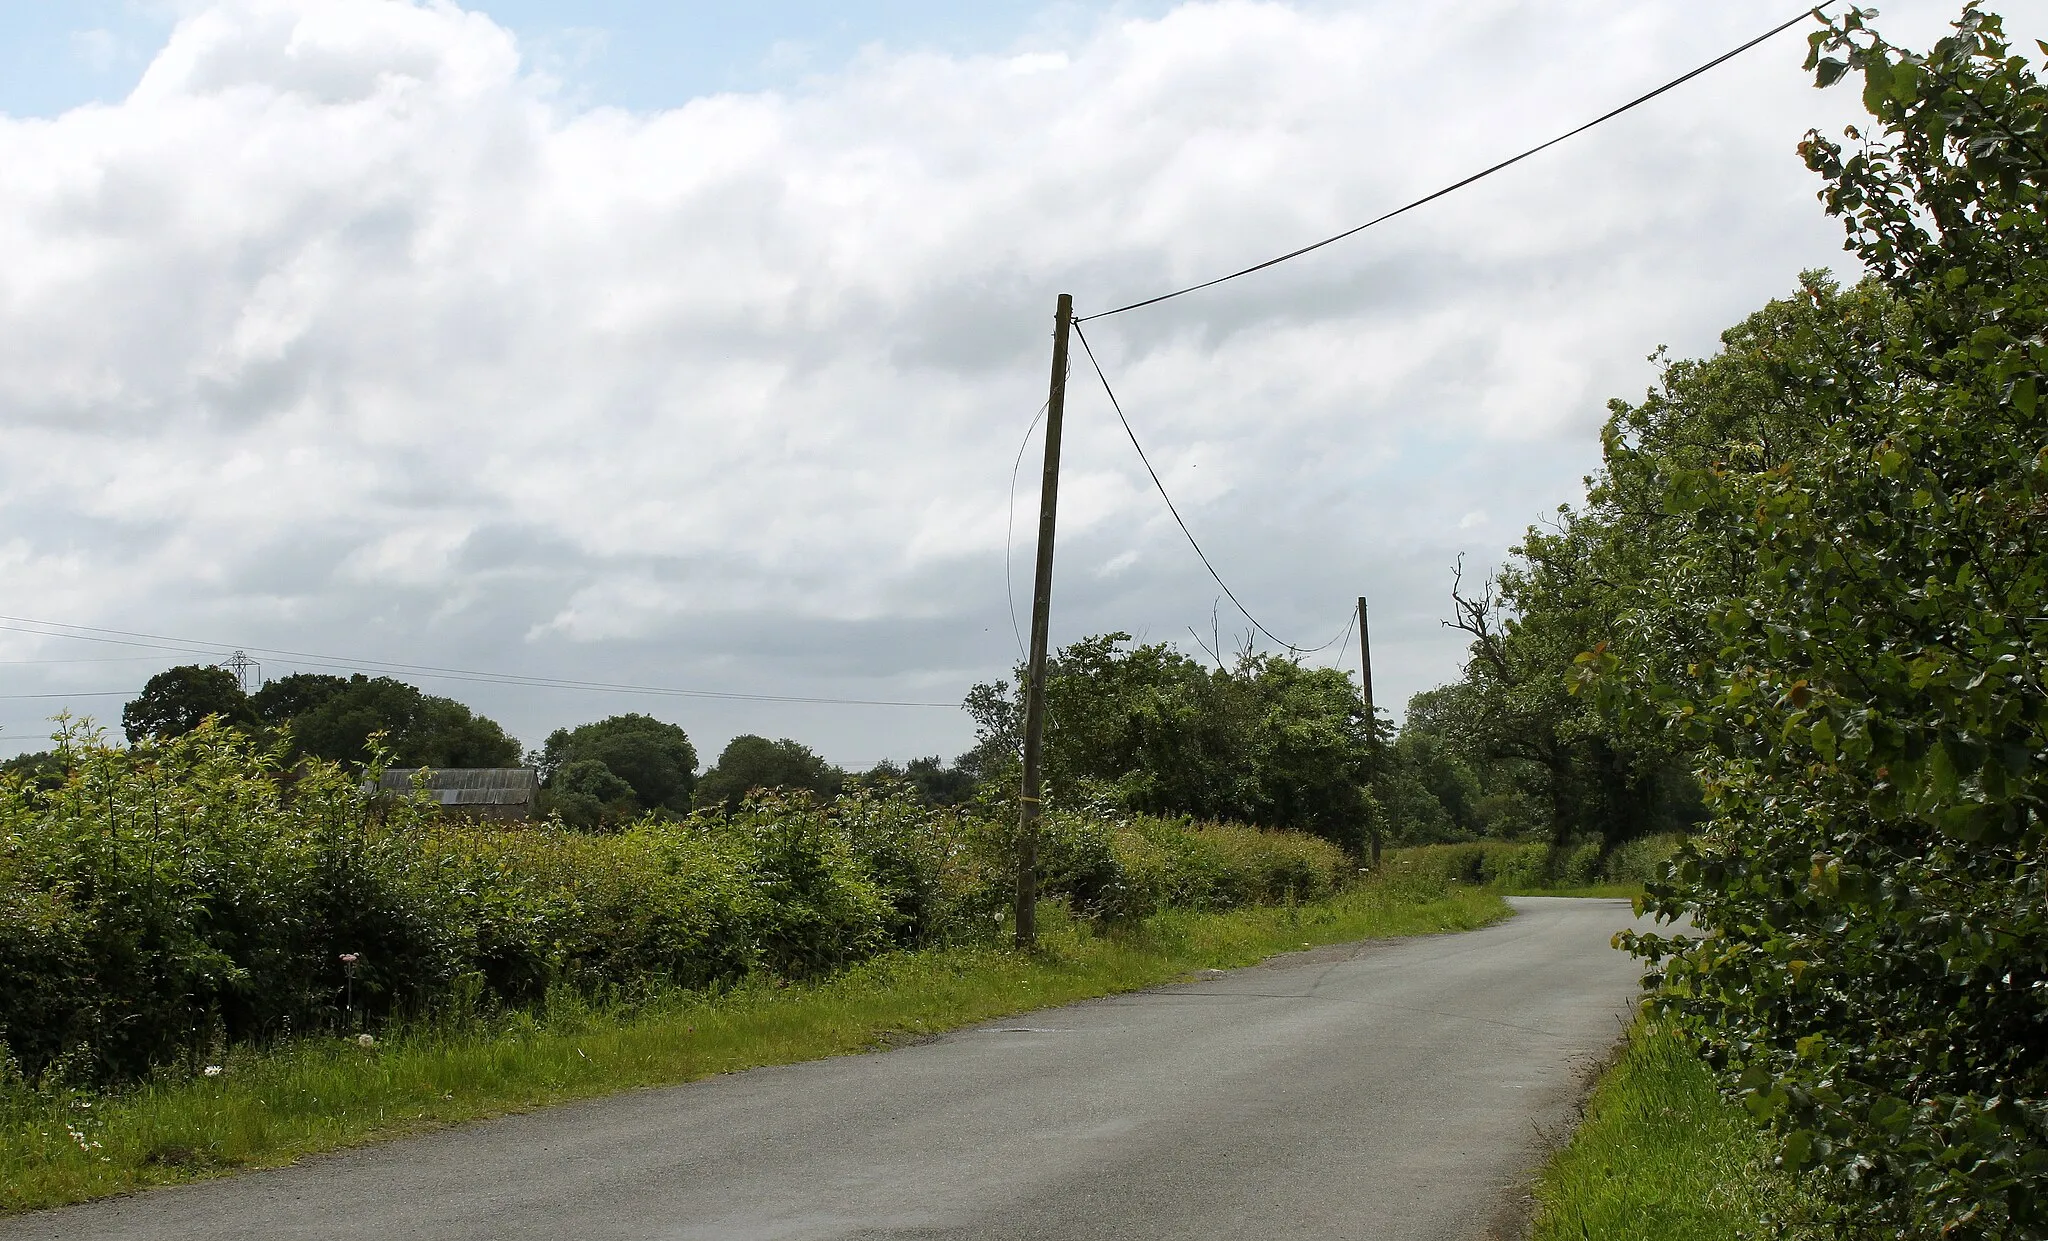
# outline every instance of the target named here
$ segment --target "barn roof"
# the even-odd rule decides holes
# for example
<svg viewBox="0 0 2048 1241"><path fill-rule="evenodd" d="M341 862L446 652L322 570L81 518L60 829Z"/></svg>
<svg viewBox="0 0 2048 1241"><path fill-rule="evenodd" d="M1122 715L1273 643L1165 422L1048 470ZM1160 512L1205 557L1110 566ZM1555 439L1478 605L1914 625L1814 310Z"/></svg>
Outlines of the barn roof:
<svg viewBox="0 0 2048 1241"><path fill-rule="evenodd" d="M531 768L431 768L426 770L426 789L441 805L520 805L533 803L538 789L537 772ZM383 792L410 793L416 772L411 770L387 770L382 774L379 787Z"/></svg>

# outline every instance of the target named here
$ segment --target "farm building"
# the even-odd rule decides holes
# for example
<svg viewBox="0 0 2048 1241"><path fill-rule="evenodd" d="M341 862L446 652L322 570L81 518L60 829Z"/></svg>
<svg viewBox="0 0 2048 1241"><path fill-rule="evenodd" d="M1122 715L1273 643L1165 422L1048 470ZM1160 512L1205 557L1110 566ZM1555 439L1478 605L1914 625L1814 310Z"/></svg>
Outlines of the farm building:
<svg viewBox="0 0 2048 1241"><path fill-rule="evenodd" d="M425 770L425 789L441 806L445 813L490 820L523 821L534 818L539 785L537 773L533 768L453 768ZM417 770L388 770L381 775L380 791L402 796L412 792Z"/></svg>

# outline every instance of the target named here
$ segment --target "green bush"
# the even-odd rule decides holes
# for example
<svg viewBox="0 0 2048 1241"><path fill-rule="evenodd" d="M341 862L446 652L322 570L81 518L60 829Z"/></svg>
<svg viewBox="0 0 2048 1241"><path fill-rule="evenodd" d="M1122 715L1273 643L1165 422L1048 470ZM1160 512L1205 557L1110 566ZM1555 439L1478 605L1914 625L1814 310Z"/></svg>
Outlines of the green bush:
<svg viewBox="0 0 2048 1241"><path fill-rule="evenodd" d="M1586 841L1560 853L1541 842L1519 843L1485 841L1411 847L1388 852L1386 865L1391 869L1439 882L1494 886L1512 890L1538 892L1546 888L1574 888L1604 884L1640 884L1654 879L1677 850L1683 838L1670 834L1642 838L1614 849L1603 858L1599 841Z"/></svg>
<svg viewBox="0 0 2048 1241"><path fill-rule="evenodd" d="M1389 852L1384 865L1395 872L1439 882L1474 885L1489 884L1514 887L1541 886L1544 876L1547 847L1540 843L1516 844L1497 840L1412 847Z"/></svg>
<svg viewBox="0 0 2048 1241"><path fill-rule="evenodd" d="M1642 406L1619 406L1605 434L1607 478L1629 481L1623 526L1639 538L1625 572L1642 590L1614 641L1581 656L1582 680L1620 717L1664 725L1696 750L1711 817L1649 893L1644 912L1689 924L1637 939L1662 1017L1695 1036L1748 1111L1772 1124L1784 1166L1801 1170L1847 1217L1841 1236L1983 1241L2048 1237L2048 911L2041 858L2048 840L2048 657L2048 525L2048 201L2047 86L1995 16L1970 3L1949 34L1921 53L1886 44L1859 8L1832 13L1808 60L1822 82L1857 81L1870 116L1845 146L1814 133L1801 148L1869 281L1847 292L1811 275L1794 303L1775 303L1729 334L1715 358L1672 368Z"/></svg>
<svg viewBox="0 0 2048 1241"><path fill-rule="evenodd" d="M1667 864L1674 859L1686 837L1675 833L1665 833L1630 841L1614 849L1606 858L1602 868L1602 877L1610 882L1621 883L1646 884L1658 880L1663 874Z"/></svg>
<svg viewBox="0 0 2048 1241"><path fill-rule="evenodd" d="M283 749L263 751L236 730L209 722L189 734L123 750L82 728L67 729L48 763L0 777L0 1056L32 1078L54 1073L96 1083L134 1078L166 1064L192 1068L228 1044L379 1024L396 1017L541 1003L553 995L635 993L657 986L710 987L759 971L793 977L825 974L889 949L991 938L1010 904L1012 823L973 812L927 806L910 786L865 786L826 802L805 791L761 794L680 820L651 814L602 836L550 823L512 826L445 817L427 798L375 798L363 773L313 759L286 767ZM1043 892L1091 918L1128 919L1171 905L1207 909L1331 894L1350 870L1340 849L1309 836L1062 810L1047 816L1041 856Z"/></svg>
<svg viewBox="0 0 2048 1241"><path fill-rule="evenodd" d="M1198 823L1188 818L1141 815L1118 819L1099 812L1087 815L1054 811L1042 821L1040 860L1042 890L1088 916L1112 920L1142 917L1166 907L1216 912L1254 903L1317 900L1334 893L1354 871L1354 865L1340 847L1308 834L1266 831L1235 825Z"/></svg>

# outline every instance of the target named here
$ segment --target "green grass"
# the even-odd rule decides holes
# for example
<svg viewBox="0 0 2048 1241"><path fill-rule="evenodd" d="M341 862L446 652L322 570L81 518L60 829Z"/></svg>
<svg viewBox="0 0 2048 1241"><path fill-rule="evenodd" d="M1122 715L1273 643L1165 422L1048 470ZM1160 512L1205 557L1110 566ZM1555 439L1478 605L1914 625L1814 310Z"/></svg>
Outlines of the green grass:
<svg viewBox="0 0 2048 1241"><path fill-rule="evenodd" d="M218 1076L160 1080L111 1097L0 1087L0 1211L22 1211L295 1160L300 1156L484 1117L635 1088L684 1082L719 1073L885 1047L981 1020L1172 981L1197 968L1238 966L1310 945L1471 929L1502 919L1510 912L1495 893L1470 889L1420 893L1403 885L1368 883L1321 904L1204 915L1169 912L1110 934L1060 916L1048 905L1041 950L1027 954L993 948L937 950L884 957L817 984L786 986L763 980L717 995L678 993L630 1007L597 1008L565 998L538 1014L520 1013L401 1031L368 1048L346 1039L303 1039L270 1050L228 1051Z"/></svg>
<svg viewBox="0 0 2048 1241"><path fill-rule="evenodd" d="M1766 1136L1737 1105L1719 1095L1707 1066L1675 1036L1639 1024L1593 1092L1584 1119L1568 1145L1551 1158L1536 1187L1537 1215L1532 1241L1743 1241L1806 1235L1799 1230L1818 1213L1791 1178L1774 1166Z"/></svg>
<svg viewBox="0 0 2048 1241"><path fill-rule="evenodd" d="M1503 895L1609 898L1631 900L1646 893L1642 883L1604 882L1588 884L1546 886L1523 884L1497 884L1489 886Z"/></svg>

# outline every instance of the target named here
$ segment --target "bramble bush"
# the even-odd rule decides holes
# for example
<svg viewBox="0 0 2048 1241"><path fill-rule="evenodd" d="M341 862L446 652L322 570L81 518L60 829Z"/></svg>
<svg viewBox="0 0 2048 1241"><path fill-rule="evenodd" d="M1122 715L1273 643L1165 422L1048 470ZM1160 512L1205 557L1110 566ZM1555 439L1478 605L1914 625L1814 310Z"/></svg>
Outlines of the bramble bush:
<svg viewBox="0 0 2048 1241"><path fill-rule="evenodd" d="M288 740L268 750L216 721L185 735L119 749L86 727L66 724L46 769L0 778L0 1076L58 1074L83 1083L121 1082L166 1067L190 1072L231 1044L382 1025L394 1018L543 1003L554 989L627 996L663 987L715 988L757 971L790 978L821 975L888 950L995 938L1012 888L1010 825L999 804L978 812L928 807L910 787L859 787L827 802L802 792L754 794L732 810L701 811L685 819L650 815L608 834L447 818L425 797L390 799L372 794L377 771L289 758ZM1315 838L1162 819L1118 818L1061 810L1047 817L1042 891L1089 916L1114 921L1173 906L1202 909L1329 895L1352 868L1339 849Z"/></svg>

